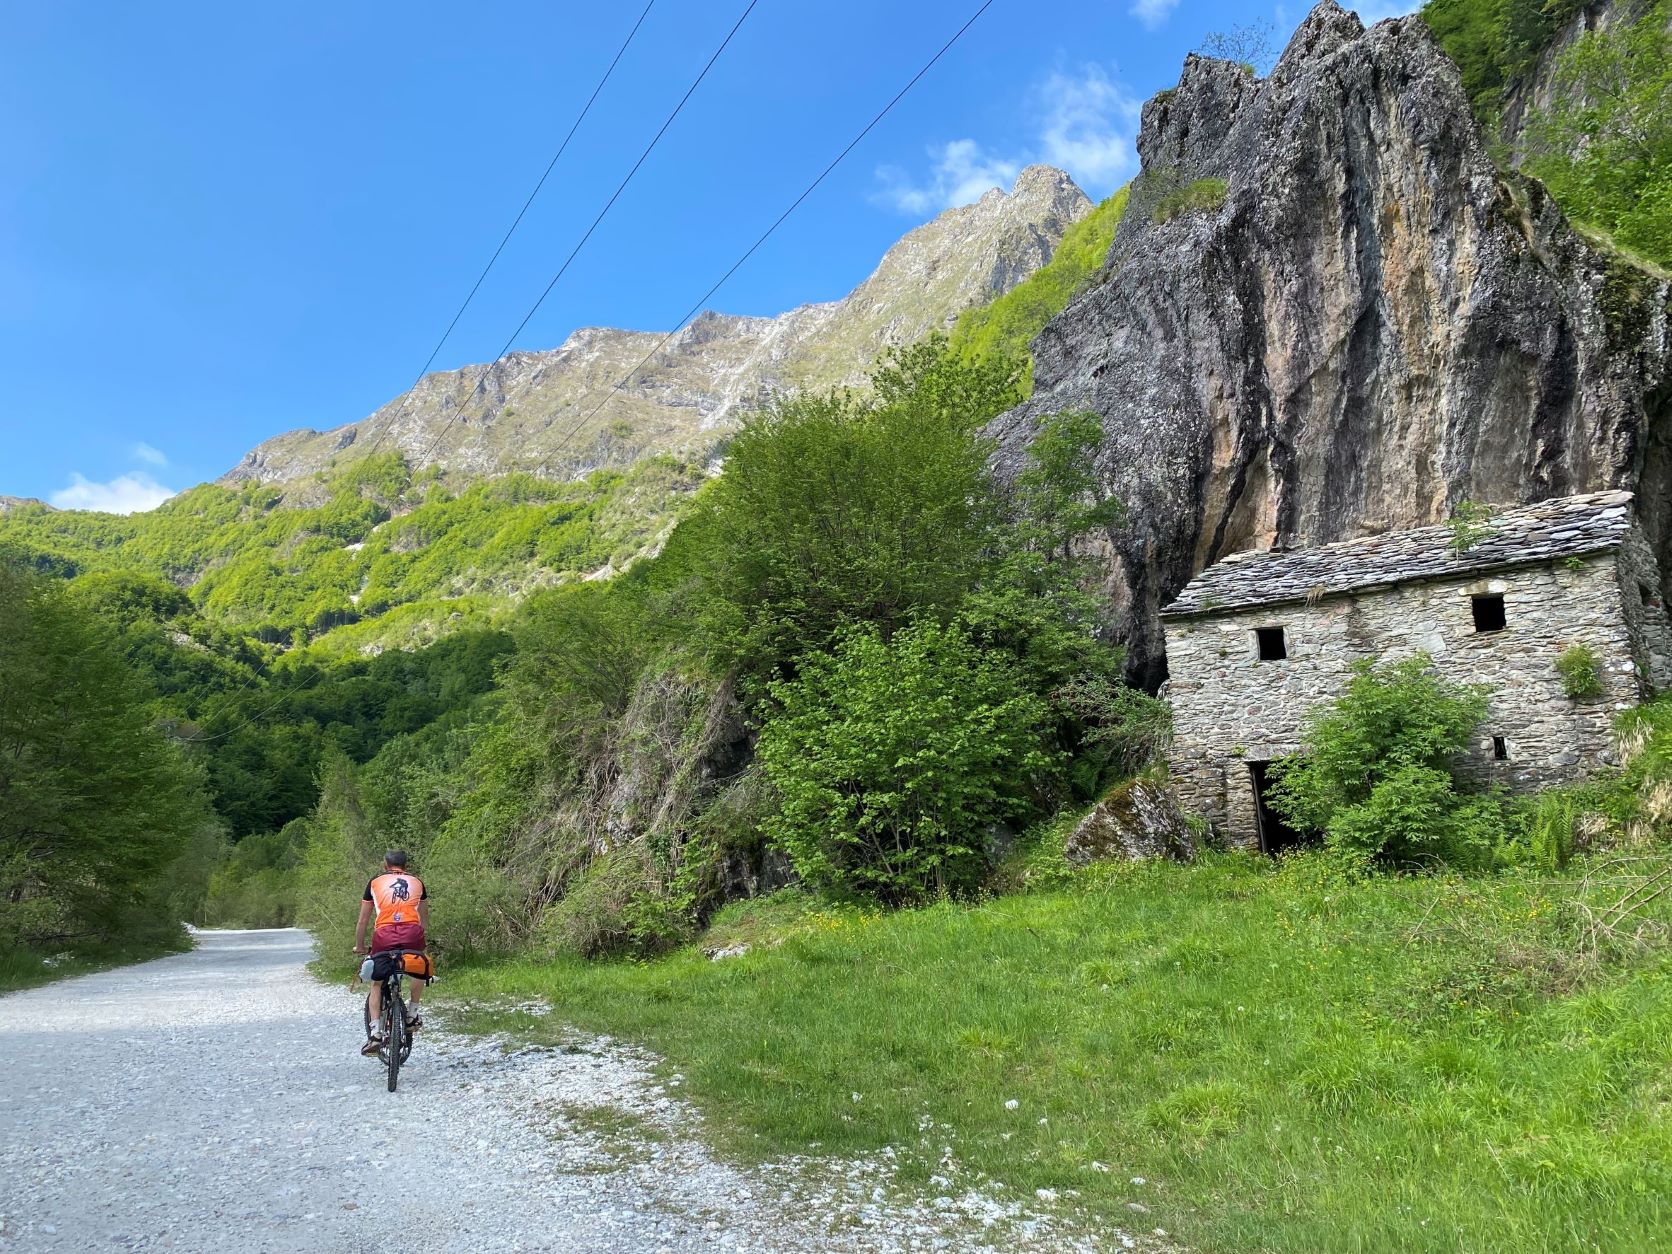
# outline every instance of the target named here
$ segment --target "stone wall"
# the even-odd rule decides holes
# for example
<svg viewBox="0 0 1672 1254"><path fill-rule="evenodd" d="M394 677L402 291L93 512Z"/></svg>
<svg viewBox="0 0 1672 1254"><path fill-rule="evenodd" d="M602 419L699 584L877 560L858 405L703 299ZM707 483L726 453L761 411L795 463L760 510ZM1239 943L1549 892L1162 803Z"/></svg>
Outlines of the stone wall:
<svg viewBox="0 0 1672 1254"><path fill-rule="evenodd" d="M1603 552L1469 577L1363 590L1321 601L1165 620L1174 738L1168 761L1184 809L1200 813L1234 844L1259 847L1256 808L1248 763L1278 759L1299 749L1306 713L1341 694L1358 659L1395 660L1426 651L1448 680L1486 685L1491 707L1464 764L1465 773L1521 793L1581 777L1613 757L1609 728L1616 711L1638 701L1648 686L1638 667L1654 652L1644 638L1658 630L1662 662L1671 659L1664 609L1643 604L1631 556ZM1563 650L1577 643L1590 647L1601 659L1604 696L1575 702L1565 696L1555 662ZM1478 594L1502 594L1507 625L1500 632L1476 632L1470 598ZM1278 661L1259 661L1255 628L1283 627L1288 657ZM1508 760L1494 760L1494 737L1504 737Z"/></svg>
<svg viewBox="0 0 1672 1254"><path fill-rule="evenodd" d="M1659 566L1652 548L1639 532L1633 531L1617 552L1618 577L1622 593L1622 603L1638 672L1648 691L1657 692L1672 687L1672 633L1661 589Z"/></svg>

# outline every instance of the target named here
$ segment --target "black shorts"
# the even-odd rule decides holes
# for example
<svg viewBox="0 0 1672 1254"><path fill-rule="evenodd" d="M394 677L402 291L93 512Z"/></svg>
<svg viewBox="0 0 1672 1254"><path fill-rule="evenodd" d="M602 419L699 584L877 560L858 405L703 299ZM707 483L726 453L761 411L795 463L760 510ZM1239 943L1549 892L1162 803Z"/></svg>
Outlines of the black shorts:
<svg viewBox="0 0 1672 1254"><path fill-rule="evenodd" d="M371 982L380 982L386 979L395 972L396 951L372 954L372 963ZM425 982L419 977L410 976L406 978L417 980L420 984ZM398 952L422 952L420 951L404 950Z"/></svg>

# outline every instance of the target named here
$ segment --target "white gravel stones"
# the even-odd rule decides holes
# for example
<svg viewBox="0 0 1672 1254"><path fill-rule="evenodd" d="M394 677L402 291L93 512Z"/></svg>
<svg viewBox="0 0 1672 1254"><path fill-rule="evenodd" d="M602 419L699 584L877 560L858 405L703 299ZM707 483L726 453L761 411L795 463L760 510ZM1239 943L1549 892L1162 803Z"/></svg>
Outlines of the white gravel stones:
<svg viewBox="0 0 1672 1254"><path fill-rule="evenodd" d="M912 1205L889 1186L896 1169L892 1156L865 1161L800 1159L751 1170L718 1161L704 1148L698 1118L655 1079L653 1058L610 1041L580 1038L562 1048L524 1047L435 1031L433 1013L395 1094L385 1092L380 1067L362 1057L359 1000L306 974L310 940L301 931L202 932L195 952L0 998L0 1251L10 1254L119 1250L367 1251L416 1246L434 1254L512 1251L1088 1249L1120 1243L1124 1232L1072 1238L1060 1222L971 1190Z"/></svg>

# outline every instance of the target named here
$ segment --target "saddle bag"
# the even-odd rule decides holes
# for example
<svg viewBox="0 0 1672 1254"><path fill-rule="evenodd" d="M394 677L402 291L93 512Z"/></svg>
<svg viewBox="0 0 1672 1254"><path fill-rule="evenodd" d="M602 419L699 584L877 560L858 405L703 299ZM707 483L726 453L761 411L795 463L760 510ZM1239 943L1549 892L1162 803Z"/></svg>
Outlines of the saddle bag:
<svg viewBox="0 0 1672 1254"><path fill-rule="evenodd" d="M433 964L428 954L408 952L399 956L400 969L405 976L429 980L433 978Z"/></svg>

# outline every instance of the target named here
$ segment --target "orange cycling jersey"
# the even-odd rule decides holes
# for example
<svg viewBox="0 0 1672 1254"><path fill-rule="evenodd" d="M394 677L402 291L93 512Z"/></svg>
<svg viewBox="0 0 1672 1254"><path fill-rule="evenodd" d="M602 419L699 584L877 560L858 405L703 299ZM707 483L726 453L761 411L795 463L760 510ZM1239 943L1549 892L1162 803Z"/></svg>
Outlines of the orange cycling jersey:
<svg viewBox="0 0 1672 1254"><path fill-rule="evenodd" d="M421 879L403 871L399 872L386 872L375 877L368 883L364 899L374 903L376 912L374 928L379 931L392 926L420 923L418 903L428 897Z"/></svg>

